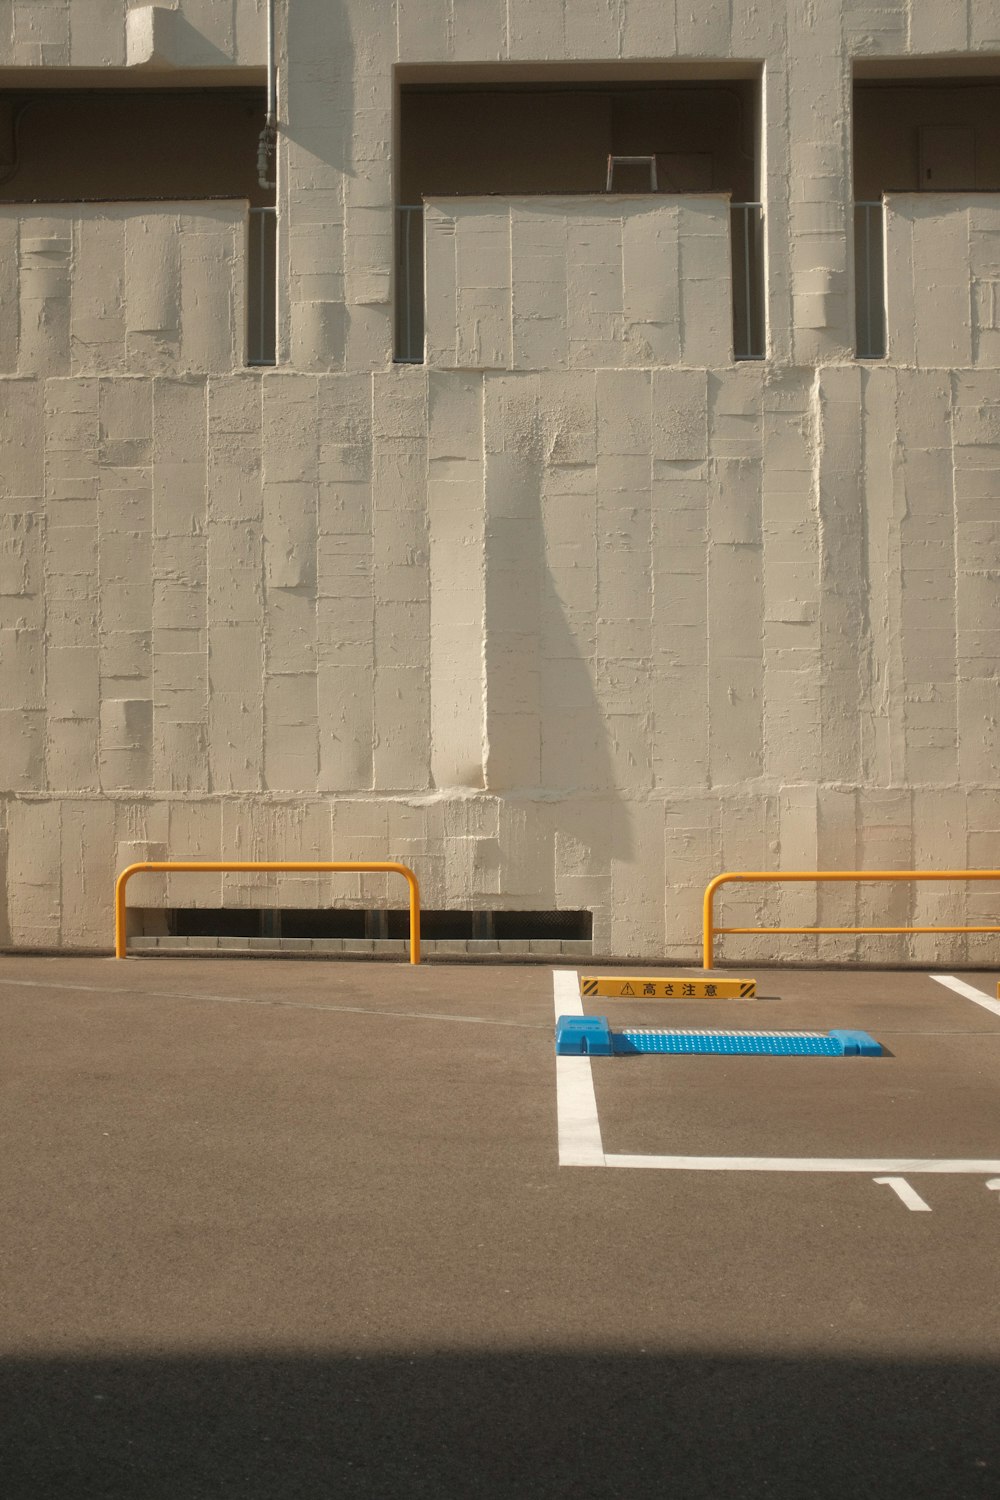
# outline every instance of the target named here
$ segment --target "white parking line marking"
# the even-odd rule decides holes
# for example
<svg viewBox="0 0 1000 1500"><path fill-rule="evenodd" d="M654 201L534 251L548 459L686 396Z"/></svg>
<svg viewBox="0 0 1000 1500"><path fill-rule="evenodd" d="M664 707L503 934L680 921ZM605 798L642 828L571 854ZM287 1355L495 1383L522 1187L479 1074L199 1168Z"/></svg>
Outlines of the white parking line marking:
<svg viewBox="0 0 1000 1500"><path fill-rule="evenodd" d="M929 977L939 984L949 988L987 1010L1000 1017L1000 1003L972 985L954 976L931 974Z"/></svg>
<svg viewBox="0 0 1000 1500"><path fill-rule="evenodd" d="M870 1159L746 1157L670 1156L619 1154L606 1153L605 1164L609 1167L670 1170L833 1173L894 1174L975 1174L996 1172L1000 1167L1000 1161L967 1159Z"/></svg>
<svg viewBox="0 0 1000 1500"><path fill-rule="evenodd" d="M1000 1159L897 1158L877 1159L655 1155L604 1152L589 1057L556 1057L559 1165L603 1166L622 1169L786 1173L848 1173L895 1179L914 1174L991 1174L1000 1172ZM553 972L555 1016L584 1014L576 971L562 971ZM936 980L1000 1015L1000 1005L973 987L951 976L931 975ZM1000 1191L1000 1176L986 1185ZM902 1184L915 1200L920 1198L907 1183ZM887 1183L901 1196L894 1180Z"/></svg>
<svg viewBox="0 0 1000 1500"><path fill-rule="evenodd" d="M559 1164L566 1166L605 1166L605 1160L590 1061L589 1057L556 1056L556 1081ZM584 1014L576 971L554 971L553 976L554 1004L555 1017Z"/></svg>
<svg viewBox="0 0 1000 1500"><path fill-rule="evenodd" d="M910 1211L925 1212L932 1212L931 1208L910 1185L903 1176L883 1176L874 1178L876 1184L888 1186Z"/></svg>
<svg viewBox="0 0 1000 1500"><path fill-rule="evenodd" d="M1000 1178L995 1178L987 1181L986 1186L988 1190L1000 1191Z"/></svg>

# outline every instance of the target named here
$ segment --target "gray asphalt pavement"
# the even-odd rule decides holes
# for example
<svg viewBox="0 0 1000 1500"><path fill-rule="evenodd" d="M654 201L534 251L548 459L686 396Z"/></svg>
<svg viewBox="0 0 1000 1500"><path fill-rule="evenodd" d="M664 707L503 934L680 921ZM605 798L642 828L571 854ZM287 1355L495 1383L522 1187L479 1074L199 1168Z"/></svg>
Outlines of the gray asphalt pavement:
<svg viewBox="0 0 1000 1500"><path fill-rule="evenodd" d="M2 1044L2 1495L185 1500L294 1500L298 1497L796 1497L1000 1497L1000 1194L981 1173L907 1177L930 1211L916 1211L872 1175L561 1168L558 1164L551 970L217 959L55 959L0 957ZM631 1058L593 1064L601 1133L608 1152L854 1157L1000 1157L1000 1018L917 974L757 972L761 1000L672 1007L669 1024L866 1028L890 1049L883 1059ZM664 1025L664 1004L629 1007L628 1021ZM587 1005L623 1020L621 1001ZM995 977L962 976L992 996Z"/></svg>

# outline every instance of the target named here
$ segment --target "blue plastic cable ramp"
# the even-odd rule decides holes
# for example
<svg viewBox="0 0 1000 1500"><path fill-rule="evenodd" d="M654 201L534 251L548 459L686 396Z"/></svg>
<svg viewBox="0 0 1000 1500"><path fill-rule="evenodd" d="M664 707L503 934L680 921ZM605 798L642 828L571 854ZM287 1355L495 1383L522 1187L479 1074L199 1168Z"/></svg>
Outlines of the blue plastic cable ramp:
<svg viewBox="0 0 1000 1500"><path fill-rule="evenodd" d="M883 1053L880 1044L865 1031L836 1029L826 1033L809 1031L750 1031L744 1030L625 1028L613 1032L606 1017L563 1016L558 1019L556 1029L556 1053L565 1056L604 1056L650 1054L701 1054L769 1056L878 1056Z"/></svg>

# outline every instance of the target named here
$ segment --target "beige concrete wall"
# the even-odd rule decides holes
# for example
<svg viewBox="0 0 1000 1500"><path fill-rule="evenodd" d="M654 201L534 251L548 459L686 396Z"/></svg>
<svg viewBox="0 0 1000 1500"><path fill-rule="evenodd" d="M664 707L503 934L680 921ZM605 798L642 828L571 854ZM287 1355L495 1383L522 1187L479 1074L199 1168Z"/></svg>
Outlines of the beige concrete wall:
<svg viewBox="0 0 1000 1500"><path fill-rule="evenodd" d="M713 867L988 862L995 803L995 599L990 587L1000 388L993 373L841 368L776 374L739 365L726 370L495 372L401 370L366 376L265 375L6 380L1 608L11 932L17 942L102 940L102 888L121 842L205 857L368 857L387 847L422 870L429 903L593 908L600 944L624 952L690 951L697 924L696 886ZM254 882L176 880L157 900L257 904ZM835 922L874 909L874 897L789 895L781 910ZM338 891L371 902L388 892L372 885ZM308 905L299 886L281 899ZM949 890L939 910L961 909Z"/></svg>
<svg viewBox="0 0 1000 1500"><path fill-rule="evenodd" d="M149 204L0 206L0 257L7 271L0 293L0 373L47 377L233 371L245 364L247 204Z"/></svg>
<svg viewBox="0 0 1000 1500"><path fill-rule="evenodd" d="M485 368L539 370L726 365L732 360L732 278L729 198L648 196L632 199L614 194L574 198L428 199L424 215L425 253L426 361L433 368Z"/></svg>
<svg viewBox="0 0 1000 1500"><path fill-rule="evenodd" d="M161 5L148 5L141 0L5 0L0 7L0 67L97 68L131 65L216 68L232 64L261 65L265 54L265 9L263 0L167 0Z"/></svg>
<svg viewBox="0 0 1000 1500"><path fill-rule="evenodd" d="M127 337L109 367L24 361L22 311L7 318L0 395L0 847L0 940L23 946L108 945L114 869L134 856L403 858L420 871L428 906L592 909L601 952L695 958L701 885L720 868L995 863L998 830L995 517L1000 372L977 365L972 348L860 366L852 358L850 106L852 59L1000 50L993 3L887 4L619 5L406 0L389 13L365 0L292 0L279 8L282 66L280 368L263 372L185 362L182 345L218 318L222 294L214 285L182 312L179 352L153 367L131 364ZM762 61L769 357L739 365L716 343L686 361L672 344L635 367L558 354L491 365L392 366L393 65L475 64L701 72ZM726 916L805 922L974 916L987 908L982 891L842 889L728 897ZM799 940L782 945L792 955L957 960L985 945ZM259 879L179 877L141 894L147 904L262 904ZM67 250L23 249L23 266L60 314L37 318L37 337L55 338L66 300ZM116 322L121 258L110 253L87 317ZM11 24L56 25L94 10L17 2ZM336 882L336 896L364 905L401 900L382 880ZM494 204L509 236L496 285L518 291L513 205ZM331 885L310 878L282 890L288 905L329 900ZM12 53L0 30L6 65L64 65L65 52ZM684 261L653 288L656 299L687 295ZM561 287L568 230L539 284ZM632 226L672 211L659 204L621 217ZM32 237L67 245L65 224ZM714 204L712 254L723 239ZM139 301L162 282L142 276Z"/></svg>
<svg viewBox="0 0 1000 1500"><path fill-rule="evenodd" d="M893 195L886 199L885 219L888 355L895 364L929 368L1000 368L1000 194L941 194Z"/></svg>

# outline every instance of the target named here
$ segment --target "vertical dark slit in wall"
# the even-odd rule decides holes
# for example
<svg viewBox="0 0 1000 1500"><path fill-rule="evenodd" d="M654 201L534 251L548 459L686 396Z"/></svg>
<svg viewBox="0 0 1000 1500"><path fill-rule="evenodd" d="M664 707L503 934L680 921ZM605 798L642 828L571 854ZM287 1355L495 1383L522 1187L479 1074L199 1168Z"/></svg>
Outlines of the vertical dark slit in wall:
<svg viewBox="0 0 1000 1500"><path fill-rule="evenodd" d="M247 284L247 364L268 366L276 364L276 261L277 215L274 207L250 208L248 226Z"/></svg>
<svg viewBox="0 0 1000 1500"><path fill-rule="evenodd" d="M734 357L738 360L762 359L766 353L765 289L763 271L763 209L760 203L733 203L731 207L731 225Z"/></svg>

